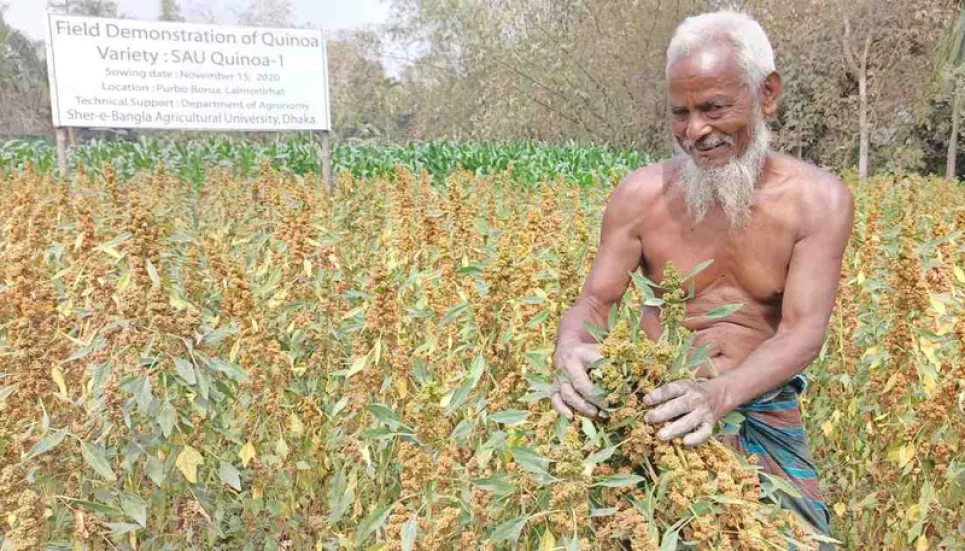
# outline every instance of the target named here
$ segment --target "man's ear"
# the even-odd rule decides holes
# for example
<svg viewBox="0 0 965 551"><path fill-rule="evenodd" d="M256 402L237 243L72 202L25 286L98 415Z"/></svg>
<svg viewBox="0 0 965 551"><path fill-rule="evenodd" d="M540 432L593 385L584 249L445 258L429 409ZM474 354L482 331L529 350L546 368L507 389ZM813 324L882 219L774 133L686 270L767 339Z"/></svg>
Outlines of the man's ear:
<svg viewBox="0 0 965 551"><path fill-rule="evenodd" d="M764 113L765 119L774 119L777 115L783 85L782 80L778 72L774 71L769 74L765 79L761 87L763 101L762 106Z"/></svg>

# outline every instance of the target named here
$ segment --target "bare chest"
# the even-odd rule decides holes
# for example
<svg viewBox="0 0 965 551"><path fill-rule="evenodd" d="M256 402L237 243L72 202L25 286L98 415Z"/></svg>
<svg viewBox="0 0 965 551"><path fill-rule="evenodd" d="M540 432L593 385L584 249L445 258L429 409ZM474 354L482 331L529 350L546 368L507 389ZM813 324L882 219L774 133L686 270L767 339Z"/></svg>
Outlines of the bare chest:
<svg viewBox="0 0 965 551"><path fill-rule="evenodd" d="M710 265L692 279L696 293L695 306L702 303L709 308L728 301L750 302L764 307L779 305L782 298L789 265L798 230L791 215L779 205L765 204L755 207L751 222L741 230L731 231L721 213L712 213L699 225L682 216L667 216L659 225L640 234L642 249L641 267L650 279L660 282L663 278L665 265L669 262L685 275L709 260Z"/></svg>

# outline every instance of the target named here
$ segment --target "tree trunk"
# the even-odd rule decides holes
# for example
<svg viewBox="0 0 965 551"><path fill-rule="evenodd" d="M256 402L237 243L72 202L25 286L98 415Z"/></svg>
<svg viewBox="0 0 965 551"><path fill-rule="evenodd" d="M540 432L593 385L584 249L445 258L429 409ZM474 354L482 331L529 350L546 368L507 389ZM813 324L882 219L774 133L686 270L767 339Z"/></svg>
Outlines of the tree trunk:
<svg viewBox="0 0 965 551"><path fill-rule="evenodd" d="M952 180L957 179L957 146L959 130L960 108L960 97L957 80L953 83L952 100L952 118L951 133L949 139L946 169L946 178Z"/></svg>
<svg viewBox="0 0 965 551"><path fill-rule="evenodd" d="M866 180L868 173L869 141L869 133L867 110L867 94L866 67L863 63L859 76L859 161L858 174L860 182Z"/></svg>

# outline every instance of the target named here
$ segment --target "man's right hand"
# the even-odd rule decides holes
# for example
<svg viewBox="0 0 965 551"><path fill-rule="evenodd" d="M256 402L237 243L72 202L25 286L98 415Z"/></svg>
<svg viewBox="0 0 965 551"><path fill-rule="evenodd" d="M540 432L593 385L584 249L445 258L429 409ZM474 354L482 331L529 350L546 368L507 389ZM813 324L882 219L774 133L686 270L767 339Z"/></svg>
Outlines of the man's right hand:
<svg viewBox="0 0 965 551"><path fill-rule="evenodd" d="M595 417L607 406L602 398L593 396L593 390L594 386L588 375L588 367L595 361L601 358L598 345L583 343L561 344L557 349L554 359L555 366L563 376L557 376L553 381L558 390L552 395L551 400L554 409L569 419L573 419L575 411L587 417Z"/></svg>

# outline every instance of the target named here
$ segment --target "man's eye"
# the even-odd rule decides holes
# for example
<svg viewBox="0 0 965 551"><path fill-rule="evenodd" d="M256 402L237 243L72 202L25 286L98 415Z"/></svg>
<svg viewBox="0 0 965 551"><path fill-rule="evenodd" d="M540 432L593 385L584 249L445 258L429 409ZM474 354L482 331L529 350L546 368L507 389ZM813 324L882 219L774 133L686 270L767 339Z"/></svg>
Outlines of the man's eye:
<svg viewBox="0 0 965 551"><path fill-rule="evenodd" d="M679 117L686 116L687 112L687 110L683 109L672 109L672 114L677 117Z"/></svg>

